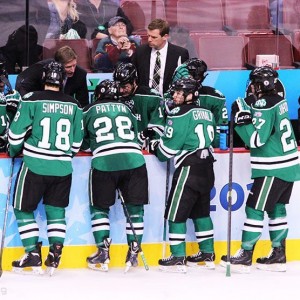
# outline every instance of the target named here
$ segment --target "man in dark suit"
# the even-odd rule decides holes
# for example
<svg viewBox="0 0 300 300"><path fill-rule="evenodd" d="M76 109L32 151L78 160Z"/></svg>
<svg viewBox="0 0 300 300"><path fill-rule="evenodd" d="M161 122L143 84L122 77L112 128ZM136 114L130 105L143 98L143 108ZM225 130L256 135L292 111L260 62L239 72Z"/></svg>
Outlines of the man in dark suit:
<svg viewBox="0 0 300 300"><path fill-rule="evenodd" d="M88 93L86 75L87 77L87 72L79 66L77 64L77 56L73 49L68 46L64 46L59 49L55 52L54 59L48 59L40 61L32 65L18 75L16 83L16 89L22 96L29 92L43 90L44 88L44 84L43 80L44 74L44 66L48 65L51 60L54 60L61 63L64 67L67 77L64 83L64 93L70 95L76 99L77 99L81 106L84 107L89 104L89 100Z"/></svg>
<svg viewBox="0 0 300 300"><path fill-rule="evenodd" d="M171 82L172 76L177 66L189 59L189 54L187 49L180 47L168 42L169 32L169 26L166 20L159 19L155 19L150 22L147 29L148 39L148 43L137 48L137 49L133 56L132 61L137 69L139 80L139 84L149 86L157 89L161 95L167 91ZM155 64L157 55L159 55L160 63L158 87L153 82L153 76L155 79Z"/></svg>

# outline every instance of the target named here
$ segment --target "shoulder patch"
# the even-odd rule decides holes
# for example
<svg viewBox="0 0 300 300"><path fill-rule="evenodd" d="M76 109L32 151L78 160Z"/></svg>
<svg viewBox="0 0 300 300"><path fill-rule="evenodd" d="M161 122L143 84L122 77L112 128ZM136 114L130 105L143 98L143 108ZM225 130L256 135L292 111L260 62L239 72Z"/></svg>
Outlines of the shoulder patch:
<svg viewBox="0 0 300 300"><path fill-rule="evenodd" d="M33 92L30 92L26 94L23 96L23 99L26 99L33 95Z"/></svg>
<svg viewBox="0 0 300 300"><path fill-rule="evenodd" d="M254 103L254 107L257 107L262 108L266 106L267 104L266 100L263 98L258 100Z"/></svg>

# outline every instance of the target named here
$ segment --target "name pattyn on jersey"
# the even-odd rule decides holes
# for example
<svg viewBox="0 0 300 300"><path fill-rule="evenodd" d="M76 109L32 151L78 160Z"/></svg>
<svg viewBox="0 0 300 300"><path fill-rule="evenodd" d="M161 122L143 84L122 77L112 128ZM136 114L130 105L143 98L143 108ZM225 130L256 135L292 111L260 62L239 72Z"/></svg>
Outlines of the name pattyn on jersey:
<svg viewBox="0 0 300 300"><path fill-rule="evenodd" d="M37 174L43 175L64 176L72 173L72 157L79 151L83 137L83 133L82 110L79 106L78 102L72 97L61 92L47 90L45 91L32 92L25 95L20 103L18 110L12 123L9 130L10 155L14 156L23 151L23 161L31 171Z"/></svg>
<svg viewBox="0 0 300 300"><path fill-rule="evenodd" d="M141 166L146 163L137 139L138 131L137 119L131 110L123 103L110 100L103 100L91 104L84 108L83 116L85 132L84 139L82 146L82 150L88 150L92 151L92 168L102 171L115 171L133 169Z"/></svg>
<svg viewBox="0 0 300 300"><path fill-rule="evenodd" d="M247 125L240 126L236 126L235 129L244 142L250 149L251 162L252 178L267 176L273 176L289 182L300 180L300 163L297 144L291 122L288 113L288 105L286 100L278 95L266 96L254 102L251 107L252 123ZM247 102L247 98L244 100Z"/></svg>

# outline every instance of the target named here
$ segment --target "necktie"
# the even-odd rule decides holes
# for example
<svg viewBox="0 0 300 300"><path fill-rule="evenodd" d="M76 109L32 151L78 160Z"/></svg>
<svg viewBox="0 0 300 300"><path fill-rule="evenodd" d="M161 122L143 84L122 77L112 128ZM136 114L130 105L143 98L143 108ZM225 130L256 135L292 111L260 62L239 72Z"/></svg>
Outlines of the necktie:
<svg viewBox="0 0 300 300"><path fill-rule="evenodd" d="M160 53L158 50L156 53L156 56L157 54L154 68L152 84L152 88L156 89L158 92L159 90L160 75L161 65L160 57Z"/></svg>

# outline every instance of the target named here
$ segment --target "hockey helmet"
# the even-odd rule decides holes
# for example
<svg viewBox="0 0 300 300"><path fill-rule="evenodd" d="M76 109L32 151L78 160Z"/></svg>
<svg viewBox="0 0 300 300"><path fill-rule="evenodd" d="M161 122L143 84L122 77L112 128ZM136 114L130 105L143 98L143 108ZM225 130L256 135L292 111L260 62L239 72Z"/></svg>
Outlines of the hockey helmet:
<svg viewBox="0 0 300 300"><path fill-rule="evenodd" d="M138 78L136 67L131 63L120 63L115 69L113 73L113 79L118 82L119 82L120 85L124 85L128 83L133 84Z"/></svg>
<svg viewBox="0 0 300 300"><path fill-rule="evenodd" d="M189 72L189 73L192 77L194 79L201 83L203 82L207 75L208 74L204 74L207 72L207 65L204 61L197 58L190 58L192 59L188 59L185 63Z"/></svg>
<svg viewBox="0 0 300 300"><path fill-rule="evenodd" d="M119 100L119 84L111 80L106 79L102 81L96 86L94 93L94 95L93 97L94 101L103 100Z"/></svg>
<svg viewBox="0 0 300 300"><path fill-rule="evenodd" d="M256 93L266 93L272 91L276 89L276 83L278 79L278 75L277 71L268 66L264 66L256 68L255 69L251 71L249 76L250 84L253 85Z"/></svg>
<svg viewBox="0 0 300 300"><path fill-rule="evenodd" d="M173 83L170 88L169 91L170 94L173 98L174 93L177 91L183 91L184 100L186 103L186 99L189 94L192 94L192 102L194 102L198 100L199 93L198 90L198 84L196 80L192 78L181 78Z"/></svg>
<svg viewBox="0 0 300 300"><path fill-rule="evenodd" d="M62 87L64 81L66 77L66 74L63 66L61 63L54 61L52 61L44 67L44 71L43 80L45 84L55 85L61 87Z"/></svg>

